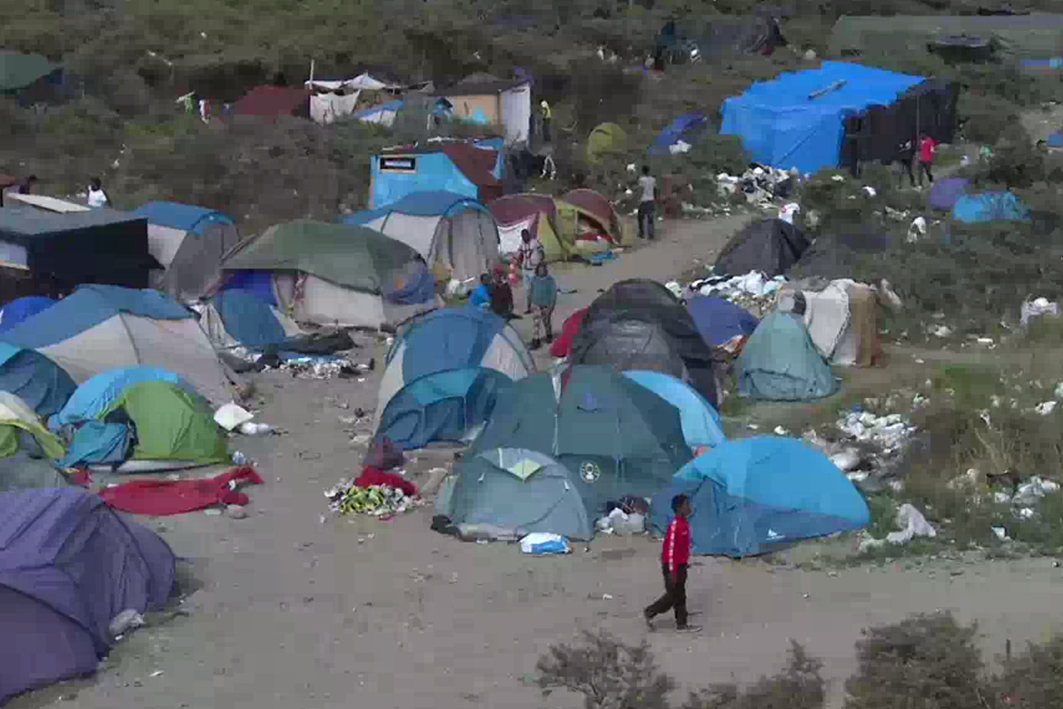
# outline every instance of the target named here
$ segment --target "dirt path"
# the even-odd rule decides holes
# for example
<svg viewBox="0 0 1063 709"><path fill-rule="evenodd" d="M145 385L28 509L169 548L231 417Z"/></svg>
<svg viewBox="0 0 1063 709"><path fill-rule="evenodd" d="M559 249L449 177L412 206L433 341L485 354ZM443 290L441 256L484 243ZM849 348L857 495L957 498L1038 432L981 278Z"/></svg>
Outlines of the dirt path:
<svg viewBox="0 0 1063 709"><path fill-rule="evenodd" d="M520 709L581 706L577 698L553 695L548 702L523 682L549 645L572 639L578 629L605 628L634 643L647 636L638 612L660 592L656 545L651 539L602 537L565 558L529 558L513 546L468 544L431 532L429 507L389 522L328 517L322 490L354 472L363 456L338 418L375 405L376 380L297 380L274 373L258 377L262 419L288 431L287 436L234 439L234 446L255 460L267 484L252 490L247 520L191 514L146 522L170 541L200 588L183 603L190 615L137 631L120 644L97 677L52 688L12 702L16 709L57 703L79 709L160 709L230 707L234 709L433 708L490 707ZM854 670L853 645L863 627L941 608L954 609L963 621L979 620L986 650L999 654L1008 638L1019 648L1025 640L1039 640L1058 616L1059 571L1046 559L973 565L931 561L930 571L906 569L902 564L839 571L836 576L751 562L741 563L704 559L691 570L691 607L702 611L703 634L678 637L664 627L648 637L663 667L687 688L727 680L751 681L782 666L790 637L826 660L832 707L840 706L843 679ZM729 236L734 224L694 222L667 231L664 240L597 269L559 268L561 284L581 291L562 300L562 308L579 308L615 279L640 275L666 280ZM406 469L419 482L429 468L449 462L449 452L419 453Z"/></svg>

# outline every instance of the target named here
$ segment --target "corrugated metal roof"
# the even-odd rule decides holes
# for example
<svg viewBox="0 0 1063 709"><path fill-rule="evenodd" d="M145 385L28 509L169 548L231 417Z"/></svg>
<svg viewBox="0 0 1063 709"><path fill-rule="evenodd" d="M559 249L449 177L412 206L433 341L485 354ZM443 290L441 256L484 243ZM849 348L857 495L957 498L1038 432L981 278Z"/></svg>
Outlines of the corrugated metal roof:
<svg viewBox="0 0 1063 709"><path fill-rule="evenodd" d="M302 87L259 86L253 89L235 103L232 109L234 114L264 117L274 117L292 115L301 110L304 103L308 105L311 92Z"/></svg>

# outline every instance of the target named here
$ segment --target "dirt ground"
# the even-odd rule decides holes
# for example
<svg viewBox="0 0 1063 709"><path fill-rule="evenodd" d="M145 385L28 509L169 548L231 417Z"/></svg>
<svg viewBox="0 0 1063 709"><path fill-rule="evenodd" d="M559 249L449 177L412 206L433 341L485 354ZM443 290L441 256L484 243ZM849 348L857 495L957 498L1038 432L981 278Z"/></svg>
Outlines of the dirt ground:
<svg viewBox="0 0 1063 709"><path fill-rule="evenodd" d="M322 491L341 478L355 475L364 452L340 418L376 405L376 380L302 380L271 372L257 378L260 419L288 432L281 436L233 439L232 446L254 460L266 483L250 489L249 517L239 520L199 513L142 521L159 531L181 557L188 595L180 606L188 613L152 624L121 641L96 677L51 688L14 700L14 709L58 704L81 709L142 708L324 709L357 706L401 709L483 707L526 709L581 706L578 697L555 694L545 701L528 683L538 658L551 644L572 640L578 630L605 628L634 643L647 636L663 668L687 688L728 680L749 681L781 667L791 637L825 660L832 708L841 706L844 679L854 670L853 644L867 625L899 620L910 613L952 608L962 621L979 621L984 648L992 656L1003 652L1005 641L1041 640L1057 615L1061 572L1047 559L976 564L936 561L917 571L902 563L818 572L757 561L735 562L701 558L690 571L689 600L705 630L699 635L676 635L665 618L656 633L648 634L638 613L661 592L656 542L648 538L600 537L566 557L528 558L513 545L464 543L429 531L430 506L388 522L330 517ZM640 275L666 281L713 253L742 222L735 220L667 224L662 240L600 267L558 267L560 286L579 291L561 296L557 323L615 280ZM451 449L414 454L406 471L421 483L430 468L453 464ZM383 344L360 356L382 359Z"/></svg>

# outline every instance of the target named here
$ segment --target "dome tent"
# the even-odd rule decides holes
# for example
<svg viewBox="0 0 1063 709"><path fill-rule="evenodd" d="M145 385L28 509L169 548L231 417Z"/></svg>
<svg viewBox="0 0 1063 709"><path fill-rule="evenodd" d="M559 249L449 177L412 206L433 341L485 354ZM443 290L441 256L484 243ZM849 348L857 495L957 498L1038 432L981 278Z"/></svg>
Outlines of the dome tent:
<svg viewBox="0 0 1063 709"><path fill-rule="evenodd" d="M0 391L0 492L32 488L62 487L67 482L52 462L63 457L64 449L59 440L41 425L36 415L29 406L15 395L8 392Z"/></svg>
<svg viewBox="0 0 1063 709"><path fill-rule="evenodd" d="M166 381L179 387L190 394L196 394L195 390L179 376L164 369L138 366L133 367L113 369L95 376L79 386L60 411L49 419L48 424L50 429L54 431L60 427L98 418L111 409L114 403L126 389L140 382L149 381Z"/></svg>
<svg viewBox="0 0 1063 709"><path fill-rule="evenodd" d="M521 242L521 233L526 230L541 243L548 262L567 260L574 246L560 237L557 225L557 211L555 200L548 195L529 194L509 195L493 201L489 204L488 208L498 224L500 239L500 253L511 254L518 252Z"/></svg>
<svg viewBox="0 0 1063 709"><path fill-rule="evenodd" d="M0 335L18 324L55 304L56 300L42 296L25 296L6 303L0 311Z"/></svg>
<svg viewBox="0 0 1063 709"><path fill-rule="evenodd" d="M0 391L5 391L17 395L31 407L39 416L46 417L58 412L77 388L72 378L61 368L45 356L33 350L24 349L0 342Z"/></svg>
<svg viewBox="0 0 1063 709"><path fill-rule="evenodd" d="M687 494L694 510L690 520L693 553L738 557L761 554L797 541L861 528L869 524L870 516L866 502L850 481L826 456L798 439L769 436L759 436L727 442L693 459L674 477L671 487L654 496L652 507L652 523L655 529L664 531L673 515L669 503L675 494Z"/></svg>
<svg viewBox="0 0 1063 709"><path fill-rule="evenodd" d="M575 243L578 248L590 236L601 236L614 245L623 244L625 235L623 225L611 202L604 196L594 190L586 188L578 188L566 192L558 201L558 218L560 231L564 238Z"/></svg>
<svg viewBox="0 0 1063 709"><path fill-rule="evenodd" d="M721 424L721 419L715 408L690 386L671 376L659 372L634 370L622 373L625 377L650 390L675 407L680 413L682 430L687 444L692 449L700 446L711 447L718 446L726 440Z"/></svg>
<svg viewBox="0 0 1063 709"><path fill-rule="evenodd" d="M719 275L739 276L754 271L763 273L770 278L784 274L798 261L811 244L801 230L781 219L774 218L752 222L730 239L715 261L714 272Z"/></svg>
<svg viewBox="0 0 1063 709"><path fill-rule="evenodd" d="M830 367L819 353L803 323L790 313L774 312L764 319L750 338L738 359L738 390L740 395L770 400L794 401L821 398L833 394L837 386Z"/></svg>

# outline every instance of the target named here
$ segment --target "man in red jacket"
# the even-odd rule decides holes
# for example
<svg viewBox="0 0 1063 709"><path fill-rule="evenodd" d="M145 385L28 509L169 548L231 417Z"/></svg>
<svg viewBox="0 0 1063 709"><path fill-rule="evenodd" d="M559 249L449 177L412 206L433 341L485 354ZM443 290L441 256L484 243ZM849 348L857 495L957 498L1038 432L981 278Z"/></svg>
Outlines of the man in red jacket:
<svg viewBox="0 0 1063 709"><path fill-rule="evenodd" d="M679 494L672 499L672 507L675 517L668 526L663 544L661 560L665 587L664 595L643 611L648 627L653 630L653 618L674 608L677 630L684 632L699 632L701 627L689 625L686 604L686 583L691 544L690 528L688 518L691 513L691 506L687 495Z"/></svg>

